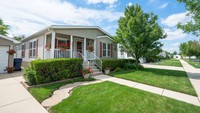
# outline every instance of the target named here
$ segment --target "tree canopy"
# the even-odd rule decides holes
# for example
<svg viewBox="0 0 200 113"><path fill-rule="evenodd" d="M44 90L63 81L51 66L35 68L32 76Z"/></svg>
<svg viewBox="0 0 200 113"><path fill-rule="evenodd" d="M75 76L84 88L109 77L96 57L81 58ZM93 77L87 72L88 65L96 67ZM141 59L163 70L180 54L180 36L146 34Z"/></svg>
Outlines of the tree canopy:
<svg viewBox="0 0 200 113"><path fill-rule="evenodd" d="M190 56L188 57L193 56L197 56L195 57L200 58L200 42L196 40L192 41L185 42L180 44L179 49L183 57L184 56Z"/></svg>
<svg viewBox="0 0 200 113"><path fill-rule="evenodd" d="M190 11L187 14L188 17L190 15L192 18L192 20L183 25L184 24L178 23L178 28L182 29L183 31L187 33L191 33L195 35L196 36L200 36L200 1L198 0L177 0L180 2L185 3L186 10Z"/></svg>
<svg viewBox="0 0 200 113"><path fill-rule="evenodd" d="M156 21L157 21L158 17L152 13L144 13L140 6L138 4L134 5L136 6L132 5L126 7L124 12L124 16L120 17L119 21L118 22L118 28L116 32L116 36L114 38L115 42L119 43L121 45L120 47L122 51L126 52L136 59L136 64L140 63L139 62L139 58L144 57L148 54L153 51L161 50L162 45L160 41L159 43L159 39L162 39L166 37L163 30L158 24Z"/></svg>
<svg viewBox="0 0 200 113"><path fill-rule="evenodd" d="M5 36L9 33L7 31L9 30L9 26L4 24L3 20L0 18L0 34L5 35Z"/></svg>
<svg viewBox="0 0 200 113"><path fill-rule="evenodd" d="M17 36L12 37L16 40L20 41L25 38L25 35L20 35L18 36Z"/></svg>

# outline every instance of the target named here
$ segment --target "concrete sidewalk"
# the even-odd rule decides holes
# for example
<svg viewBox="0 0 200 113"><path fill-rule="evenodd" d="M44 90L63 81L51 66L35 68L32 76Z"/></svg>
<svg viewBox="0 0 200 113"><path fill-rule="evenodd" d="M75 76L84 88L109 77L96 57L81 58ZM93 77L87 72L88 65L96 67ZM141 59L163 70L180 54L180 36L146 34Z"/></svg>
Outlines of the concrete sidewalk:
<svg viewBox="0 0 200 113"><path fill-rule="evenodd" d="M200 70L195 68L194 67L190 65L186 62L184 60L180 60L181 64L182 62L183 67L187 74L189 78L189 79L193 86L198 96L198 97L200 101Z"/></svg>
<svg viewBox="0 0 200 113"><path fill-rule="evenodd" d="M134 88L135 88L149 92L157 94L171 98L181 101L192 104L198 106L200 106L200 103L197 97L190 95L185 94L174 91L169 90L165 89L152 86L140 83L127 80L119 78L109 76L105 75L101 74L103 75L100 75L94 76L92 77L98 80L105 81L109 81L113 82L127 86Z"/></svg>
<svg viewBox="0 0 200 113"><path fill-rule="evenodd" d="M18 73L8 74L0 74L0 113L48 113L47 110L42 107L40 103L38 103L35 99L19 82L24 80L21 75L23 74L20 72L16 72Z"/></svg>
<svg viewBox="0 0 200 113"><path fill-rule="evenodd" d="M169 66L165 66L152 64L140 64L146 68L153 68L160 69L173 70L183 71L185 70L181 67Z"/></svg>

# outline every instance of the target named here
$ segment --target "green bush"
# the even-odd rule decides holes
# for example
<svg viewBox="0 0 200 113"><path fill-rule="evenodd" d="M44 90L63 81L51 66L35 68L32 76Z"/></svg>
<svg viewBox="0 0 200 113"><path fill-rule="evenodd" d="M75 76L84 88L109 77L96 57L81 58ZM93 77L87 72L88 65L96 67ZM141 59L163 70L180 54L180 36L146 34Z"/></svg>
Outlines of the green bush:
<svg viewBox="0 0 200 113"><path fill-rule="evenodd" d="M26 69L25 68L25 79L31 84L38 84L47 83L55 81L62 80L70 78L72 78L76 77L81 76L80 70L82 69L82 65L83 61L82 59L62 58L58 58L60 59L53 59L43 60L39 60L31 61L31 69L30 67ZM27 70L29 71L26 72L26 70Z"/></svg>
<svg viewBox="0 0 200 113"><path fill-rule="evenodd" d="M128 70L132 69L136 69L137 68L136 64L131 63L127 63L124 65L124 69Z"/></svg>
<svg viewBox="0 0 200 113"><path fill-rule="evenodd" d="M131 59L102 59L102 67L103 71L106 67L110 66L111 67L111 71L115 70L117 67L122 68L123 69L125 64L128 63L135 63L135 60Z"/></svg>
<svg viewBox="0 0 200 113"><path fill-rule="evenodd" d="M32 68L28 66L28 67L25 68L23 76L26 81L27 82L31 85L35 85L36 84L36 80L35 77L36 73Z"/></svg>
<svg viewBox="0 0 200 113"><path fill-rule="evenodd" d="M113 71L116 72L121 71L123 69L118 67Z"/></svg>

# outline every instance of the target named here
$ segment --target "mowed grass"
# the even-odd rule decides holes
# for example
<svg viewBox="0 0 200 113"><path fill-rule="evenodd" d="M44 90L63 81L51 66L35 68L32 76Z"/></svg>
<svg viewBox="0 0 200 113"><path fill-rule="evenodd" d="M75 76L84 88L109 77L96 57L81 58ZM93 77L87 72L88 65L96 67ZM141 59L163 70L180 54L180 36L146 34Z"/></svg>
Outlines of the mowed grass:
<svg viewBox="0 0 200 113"><path fill-rule="evenodd" d="M37 100L41 103L41 102L51 96L54 91L58 89L62 86L70 83L76 82L87 81L91 81L95 79L91 78L85 79L83 78L79 78L75 79L72 79L67 81L51 84L38 87L33 87L28 89L28 90L36 99Z"/></svg>
<svg viewBox="0 0 200 113"><path fill-rule="evenodd" d="M200 113L200 107L195 106L190 104L179 101L155 94L143 91L138 89L132 88L114 83L106 81L106 82L99 83L85 86L81 86L73 90L72 95L58 104L50 108L49 112L52 113Z"/></svg>
<svg viewBox="0 0 200 113"><path fill-rule="evenodd" d="M192 66L196 68L200 68L200 62L195 62L191 60L190 60L186 59L188 60L184 60Z"/></svg>
<svg viewBox="0 0 200 113"><path fill-rule="evenodd" d="M180 61L175 59L168 59L164 60L159 61L161 62L156 63L157 65L170 66L182 67L182 65Z"/></svg>
<svg viewBox="0 0 200 113"><path fill-rule="evenodd" d="M186 72L182 71L169 70L159 69L154 69L146 68L143 70L132 70L126 71L114 72L109 75L125 79L142 83L147 84L154 86L171 90L192 95L197 96L197 95L194 89L187 76Z"/></svg>

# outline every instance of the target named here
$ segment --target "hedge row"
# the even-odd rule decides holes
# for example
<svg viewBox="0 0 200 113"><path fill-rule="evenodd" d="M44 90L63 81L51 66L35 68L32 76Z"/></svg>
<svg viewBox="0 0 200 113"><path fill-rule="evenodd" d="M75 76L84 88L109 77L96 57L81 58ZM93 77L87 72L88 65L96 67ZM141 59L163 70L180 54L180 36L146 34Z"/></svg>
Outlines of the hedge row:
<svg viewBox="0 0 200 113"><path fill-rule="evenodd" d="M102 67L103 71L106 67L110 66L108 67L111 67L111 71L115 70L117 68L122 68L123 69L125 65L125 64L130 63L135 63L135 60L131 59L102 59Z"/></svg>
<svg viewBox="0 0 200 113"><path fill-rule="evenodd" d="M53 59L43 60L39 60L31 61L31 69L27 69L28 72L25 72L25 77L29 82L31 84L36 84L47 83L51 82L65 79L70 78L81 76L80 70L82 69L82 65L83 61L82 59L62 58L63 59L58 58L60 59Z"/></svg>

